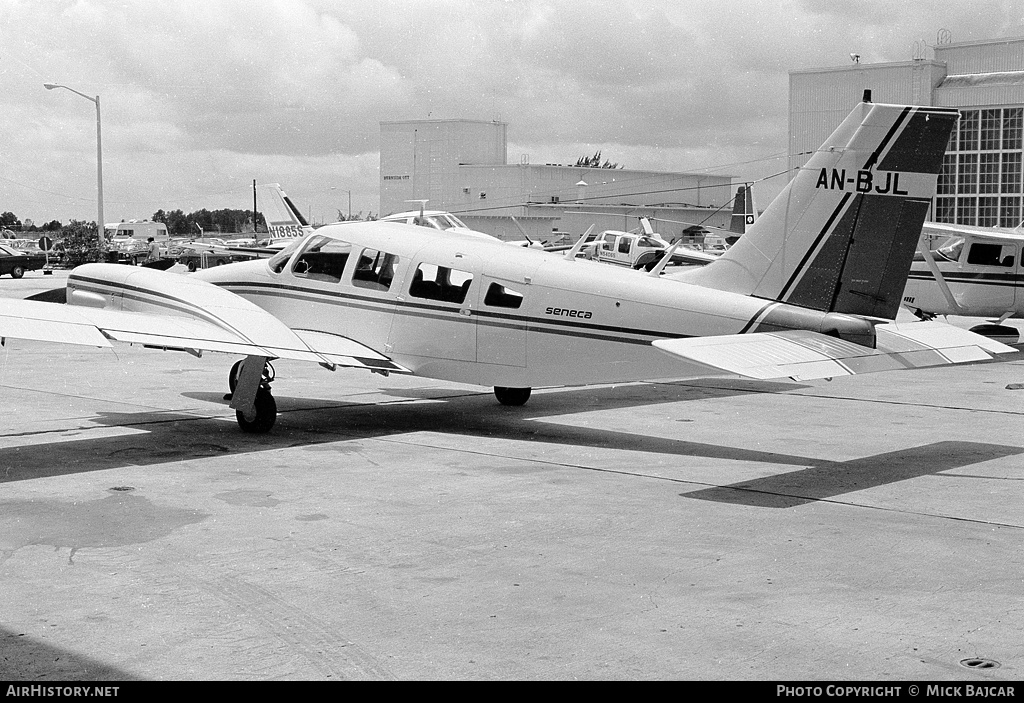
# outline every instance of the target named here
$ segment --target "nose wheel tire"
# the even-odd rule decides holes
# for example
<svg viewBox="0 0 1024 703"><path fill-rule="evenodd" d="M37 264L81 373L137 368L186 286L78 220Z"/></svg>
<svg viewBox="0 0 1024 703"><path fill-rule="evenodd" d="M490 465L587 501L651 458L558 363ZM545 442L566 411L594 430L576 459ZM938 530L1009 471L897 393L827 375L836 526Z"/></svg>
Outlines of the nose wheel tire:
<svg viewBox="0 0 1024 703"><path fill-rule="evenodd" d="M500 404L507 406L522 406L530 399L532 388L520 388L494 387L494 394Z"/></svg>
<svg viewBox="0 0 1024 703"><path fill-rule="evenodd" d="M270 391L261 387L257 392L255 399L255 417L250 420L246 419L245 414L241 411L236 411L236 418L242 432L257 434L265 433L271 430L275 423L277 414L276 402Z"/></svg>

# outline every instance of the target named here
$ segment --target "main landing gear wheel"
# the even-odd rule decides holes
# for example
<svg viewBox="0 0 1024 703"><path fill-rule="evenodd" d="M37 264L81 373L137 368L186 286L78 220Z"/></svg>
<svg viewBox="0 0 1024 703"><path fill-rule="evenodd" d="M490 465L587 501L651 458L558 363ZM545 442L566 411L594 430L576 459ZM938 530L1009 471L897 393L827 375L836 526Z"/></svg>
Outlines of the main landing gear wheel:
<svg viewBox="0 0 1024 703"><path fill-rule="evenodd" d="M229 372L229 387L230 393L224 398L228 401L236 388L244 359L235 362L232 366ZM273 366L268 361L264 367L261 384L269 384L275 379L275 371Z"/></svg>
<svg viewBox="0 0 1024 703"><path fill-rule="evenodd" d="M255 399L255 417L251 420L247 420L244 413L240 410L236 411L237 422L243 432L256 434L265 433L271 430L275 423L277 414L276 402L269 389L262 387L257 392Z"/></svg>
<svg viewBox="0 0 1024 703"><path fill-rule="evenodd" d="M520 388L494 387L494 394L500 404L507 406L522 406L530 399L532 388Z"/></svg>

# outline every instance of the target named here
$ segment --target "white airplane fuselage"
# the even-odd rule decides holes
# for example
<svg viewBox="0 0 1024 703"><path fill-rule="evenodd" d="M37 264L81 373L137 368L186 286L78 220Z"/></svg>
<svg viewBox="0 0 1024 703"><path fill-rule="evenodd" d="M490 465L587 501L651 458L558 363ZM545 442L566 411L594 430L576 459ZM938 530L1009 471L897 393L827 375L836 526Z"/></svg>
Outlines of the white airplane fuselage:
<svg viewBox="0 0 1024 703"><path fill-rule="evenodd" d="M303 250L300 246L286 263L279 259L243 262L201 271L193 275L227 289L257 304L294 329L312 329L355 339L413 371L418 375L485 386L530 387L718 375L722 372L694 363L687 367L651 346L654 339L731 334L749 331L770 307L775 328L810 328L843 325L845 316L808 310L738 294L726 293L591 262L455 234L400 224L374 222L322 227L313 235L346 243L352 250L340 274L322 281L294 270ZM413 280L420 265L450 269L472 276L461 303L444 294L418 295ZM359 281L355 271L362 251L386 252L397 257L393 277L386 289ZM462 240L453 248L453 236Z"/></svg>
<svg viewBox="0 0 1024 703"><path fill-rule="evenodd" d="M943 225L943 232L959 236L930 254L942 279L937 278L926 260L917 260L913 262L903 297L903 304L910 309L930 314L1004 318L1024 316L1024 269L1021 259L1024 248L1024 236L1016 232L958 225ZM937 225L926 225L926 231Z"/></svg>

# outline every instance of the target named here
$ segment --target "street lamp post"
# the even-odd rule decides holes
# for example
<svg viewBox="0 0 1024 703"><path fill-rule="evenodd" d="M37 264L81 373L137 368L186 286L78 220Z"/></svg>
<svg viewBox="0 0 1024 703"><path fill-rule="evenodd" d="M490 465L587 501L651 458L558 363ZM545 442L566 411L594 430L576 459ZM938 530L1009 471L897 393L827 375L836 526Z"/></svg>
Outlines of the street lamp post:
<svg viewBox="0 0 1024 703"><path fill-rule="evenodd" d="M352 209L351 204L351 191L349 190L339 188L335 187L331 187L331 190L340 190L348 194L348 217L347 215L348 220L351 220L351 213Z"/></svg>
<svg viewBox="0 0 1024 703"><path fill-rule="evenodd" d="M105 248L105 230L103 210L102 154L100 96L91 97L65 85L45 83L44 87L48 90L63 88L80 96L95 104L96 112L97 156L97 190L98 210L97 231L99 252L103 252Z"/></svg>

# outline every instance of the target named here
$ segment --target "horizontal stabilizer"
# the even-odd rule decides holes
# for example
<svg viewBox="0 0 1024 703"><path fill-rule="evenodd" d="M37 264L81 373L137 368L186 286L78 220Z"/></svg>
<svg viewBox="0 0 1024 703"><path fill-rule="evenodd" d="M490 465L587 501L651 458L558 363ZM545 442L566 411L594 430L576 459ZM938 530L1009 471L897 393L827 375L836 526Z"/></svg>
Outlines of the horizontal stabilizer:
<svg viewBox="0 0 1024 703"><path fill-rule="evenodd" d="M830 336L804 330L677 339L657 340L652 344L667 353L737 374L763 380L789 377L799 381L892 370L989 360L994 354L1014 352L1013 348L968 331L941 322L914 322L910 323L892 323L876 326L876 350Z"/></svg>

